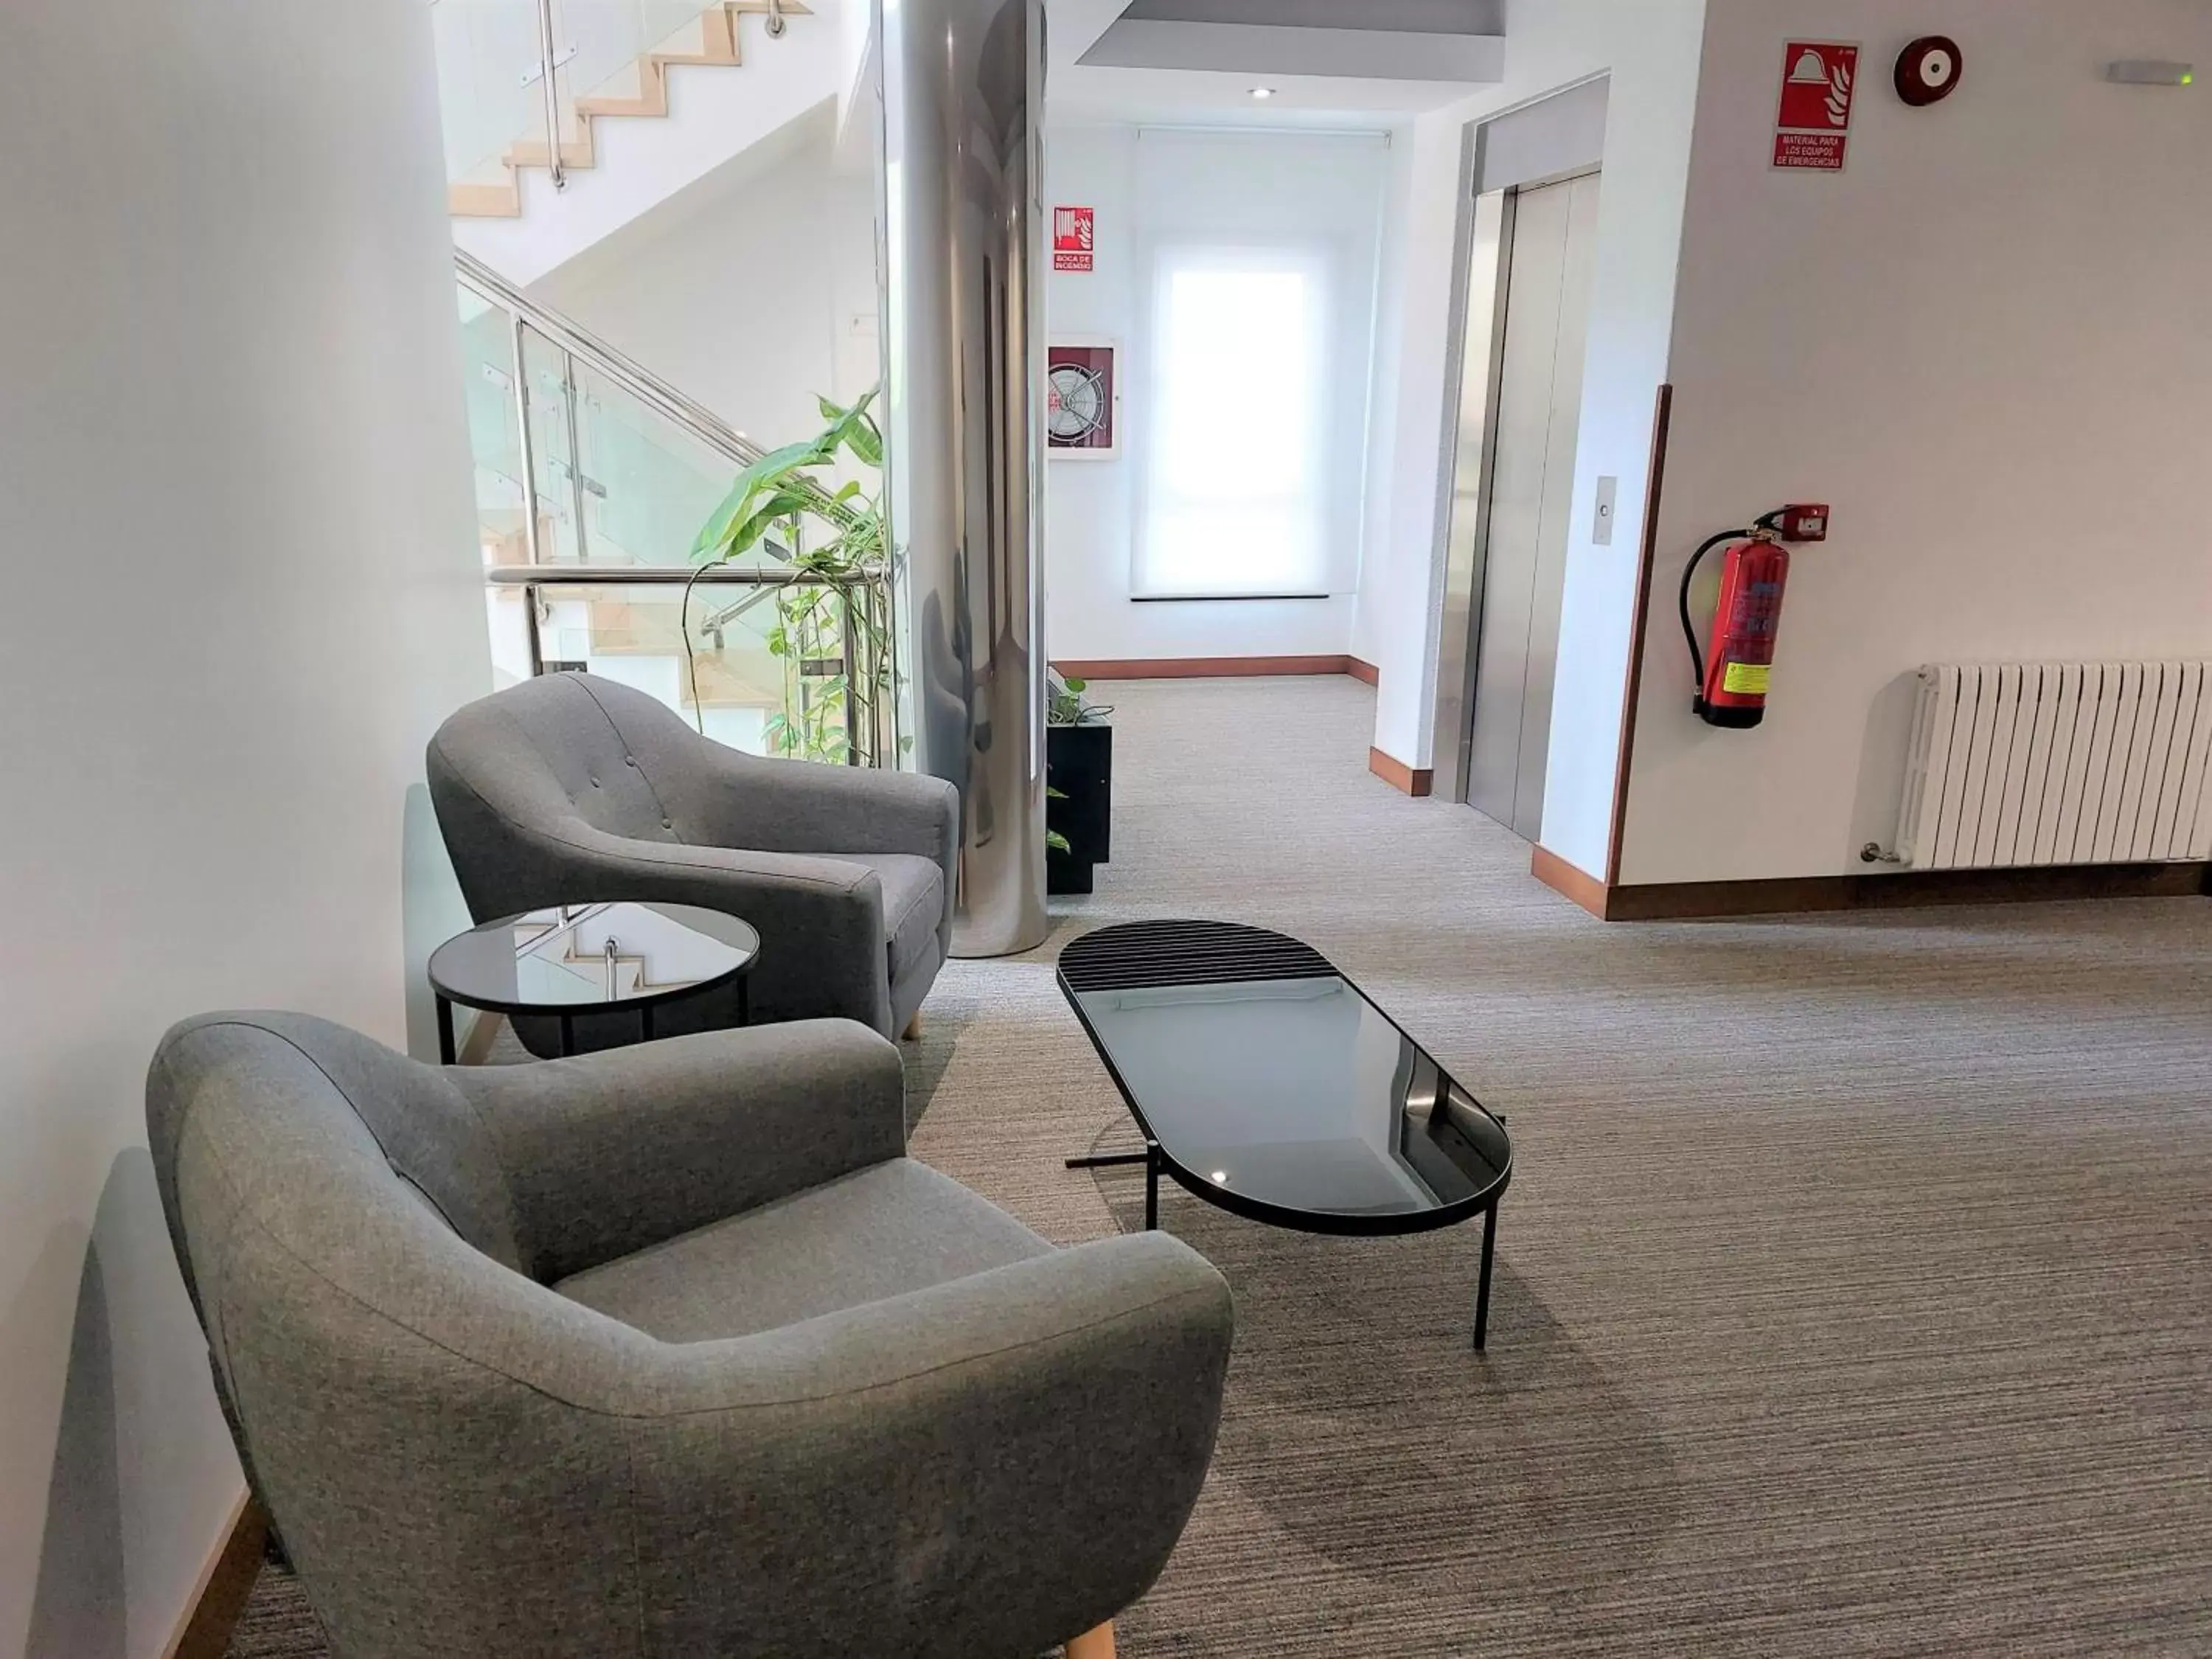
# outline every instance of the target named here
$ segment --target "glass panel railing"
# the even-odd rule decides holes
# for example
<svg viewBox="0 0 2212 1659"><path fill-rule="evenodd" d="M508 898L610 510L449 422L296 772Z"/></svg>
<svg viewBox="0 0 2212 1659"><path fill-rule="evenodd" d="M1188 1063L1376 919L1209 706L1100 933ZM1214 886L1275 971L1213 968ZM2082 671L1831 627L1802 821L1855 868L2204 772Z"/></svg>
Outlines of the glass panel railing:
<svg viewBox="0 0 2212 1659"><path fill-rule="evenodd" d="M562 348L526 323L518 331L527 398L532 472L544 520L538 559L544 563L580 563L595 556L586 543L586 515L582 504L590 483L576 466L576 425L569 371L569 356ZM635 559L611 558L604 562L635 563Z"/></svg>
<svg viewBox="0 0 2212 1659"><path fill-rule="evenodd" d="M707 7L696 0L552 0L556 36L561 46L556 82L565 134L580 140L583 113L660 112L661 88L654 83L653 55L703 63L735 62L732 20L720 5Z"/></svg>
<svg viewBox="0 0 2212 1659"><path fill-rule="evenodd" d="M769 590L745 596L757 601L744 610L728 602L729 589L706 589L703 584L691 594L690 629L684 628L681 588L621 586L586 588L551 586L541 590L549 668L580 669L634 686L676 709L706 735L757 755L776 752L772 726L781 719L785 701L784 672L769 642L775 613Z"/></svg>
<svg viewBox="0 0 2212 1659"><path fill-rule="evenodd" d="M697 533L725 497L736 471L729 459L678 424L625 394L608 378L580 361L573 368L577 444L585 485L581 495L589 555L595 561L657 564L689 563Z"/></svg>
<svg viewBox="0 0 2212 1659"><path fill-rule="evenodd" d="M547 106L542 79L542 19L538 0L433 0L432 9L447 175L459 209L477 191L476 210L496 210L496 202L486 200L483 192L507 192L513 185L504 161L512 149L534 146L542 155L546 137Z"/></svg>
<svg viewBox="0 0 2212 1659"><path fill-rule="evenodd" d="M884 682L878 597L868 586L816 585L767 572L754 584L723 571L686 589L683 580L624 581L621 572L562 573L530 582L528 569L494 571L489 586L494 656L501 684L536 672L588 672L634 686L677 710L704 734L747 751L836 763L876 764L889 755L886 702L875 692Z"/></svg>
<svg viewBox="0 0 2212 1659"><path fill-rule="evenodd" d="M465 254L457 254L468 412L494 661L502 684L537 673L582 667L647 690L711 736L754 751L870 766L896 763L888 576L865 562L827 576L792 568L793 535L780 526L738 562L696 573L692 549L739 471L762 456L759 447L617 351L523 295ZM853 511L815 488L811 495L830 515Z"/></svg>
<svg viewBox="0 0 2212 1659"><path fill-rule="evenodd" d="M521 424L513 370L514 322L509 314L464 287L457 294L465 362L465 398L474 465L474 489L481 545L487 564L519 565L530 562Z"/></svg>
<svg viewBox="0 0 2212 1659"><path fill-rule="evenodd" d="M451 204L457 213L499 216L521 211L514 166L551 167L549 131L558 131L560 167L551 171L557 185L564 169L596 165L592 117L667 114L666 63L736 65L740 26L780 33L784 22L780 6L769 4L765 16L743 23L725 6L696 0L432 0Z"/></svg>

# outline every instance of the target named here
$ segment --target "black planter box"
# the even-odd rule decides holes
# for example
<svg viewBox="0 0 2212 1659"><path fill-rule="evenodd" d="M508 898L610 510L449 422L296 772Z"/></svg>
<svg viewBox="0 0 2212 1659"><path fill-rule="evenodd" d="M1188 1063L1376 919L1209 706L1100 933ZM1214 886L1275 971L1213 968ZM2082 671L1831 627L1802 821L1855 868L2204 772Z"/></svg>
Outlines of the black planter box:
<svg viewBox="0 0 2212 1659"><path fill-rule="evenodd" d="M1109 861L1113 728L1105 724L1048 727L1047 732L1047 774L1048 785L1066 799L1048 797L1047 827L1065 837L1071 849L1066 854L1048 848L1047 857L1048 891L1054 894L1086 894L1093 891L1093 866Z"/></svg>

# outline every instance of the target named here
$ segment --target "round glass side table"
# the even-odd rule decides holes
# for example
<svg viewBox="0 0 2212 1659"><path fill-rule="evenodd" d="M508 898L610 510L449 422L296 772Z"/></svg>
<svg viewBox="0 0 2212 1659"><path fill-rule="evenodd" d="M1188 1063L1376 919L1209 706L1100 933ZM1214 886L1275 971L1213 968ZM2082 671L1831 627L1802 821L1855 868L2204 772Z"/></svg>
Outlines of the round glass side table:
<svg viewBox="0 0 2212 1659"><path fill-rule="evenodd" d="M685 904L611 901L544 908L484 923L439 945L429 959L428 975L435 1000L441 1062L456 1064L453 1005L506 1015L557 1018L561 1055L574 1053L574 1020L578 1015L635 1011L641 1042L653 1039L655 1009L664 1003L735 981L740 1024L750 1018L745 979L759 957L760 938L751 925L725 914Z"/></svg>

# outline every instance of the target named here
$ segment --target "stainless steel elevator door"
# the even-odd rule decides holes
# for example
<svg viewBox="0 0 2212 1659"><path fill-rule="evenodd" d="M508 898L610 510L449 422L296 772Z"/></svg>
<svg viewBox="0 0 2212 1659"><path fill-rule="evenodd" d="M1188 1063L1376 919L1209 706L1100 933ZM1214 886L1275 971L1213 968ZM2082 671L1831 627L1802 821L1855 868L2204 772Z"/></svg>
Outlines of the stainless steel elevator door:
<svg viewBox="0 0 2212 1659"><path fill-rule="evenodd" d="M1468 803L1532 842L1540 830L1567 544L1574 504L1575 460L1600 185L1597 174L1517 192L1508 270L1473 704L1466 771Z"/></svg>

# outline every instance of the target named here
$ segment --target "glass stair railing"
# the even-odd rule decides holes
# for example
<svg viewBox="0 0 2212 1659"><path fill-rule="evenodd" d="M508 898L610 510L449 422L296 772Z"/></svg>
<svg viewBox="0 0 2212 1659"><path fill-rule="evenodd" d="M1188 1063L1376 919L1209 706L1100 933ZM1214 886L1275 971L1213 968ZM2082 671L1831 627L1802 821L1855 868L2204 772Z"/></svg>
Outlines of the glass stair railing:
<svg viewBox="0 0 2212 1659"><path fill-rule="evenodd" d="M580 668L629 684L666 702L705 734L745 750L864 765L890 764L896 754L888 577L876 571L843 580L793 570L781 538L723 567L696 568L693 546L739 471L762 457L762 447L633 360L531 299L469 255L455 254L477 507L495 670L501 685L540 673Z"/></svg>
<svg viewBox="0 0 2212 1659"><path fill-rule="evenodd" d="M668 113L667 70L673 65L739 65L738 17L759 13L770 36L782 34L787 17L806 10L795 0L432 0L451 210L470 216L512 216L522 211L517 168L543 167L560 188L571 170L596 165L592 120L604 117L660 116Z"/></svg>

